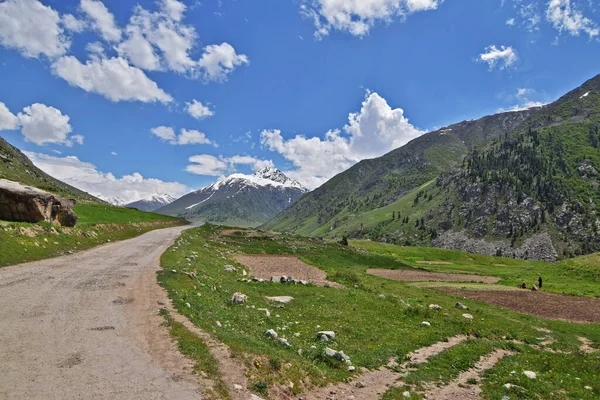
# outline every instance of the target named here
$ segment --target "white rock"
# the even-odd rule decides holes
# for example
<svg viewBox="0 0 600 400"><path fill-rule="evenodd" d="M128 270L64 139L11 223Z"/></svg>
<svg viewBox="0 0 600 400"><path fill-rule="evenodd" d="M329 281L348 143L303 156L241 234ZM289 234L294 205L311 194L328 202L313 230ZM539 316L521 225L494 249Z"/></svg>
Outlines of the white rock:
<svg viewBox="0 0 600 400"><path fill-rule="evenodd" d="M430 304L428 307L433 310L438 310L438 311L442 309L442 307L436 304Z"/></svg>
<svg viewBox="0 0 600 400"><path fill-rule="evenodd" d="M324 336L328 338L329 339L335 339L335 332L331 331L320 331L317 333L317 337L321 338Z"/></svg>
<svg viewBox="0 0 600 400"><path fill-rule="evenodd" d="M248 275L247 274L246 270L242 270L242 275L244 276Z"/></svg>
<svg viewBox="0 0 600 400"><path fill-rule="evenodd" d="M266 297L268 300L284 304L287 304L294 300L294 298L289 296L278 296L274 297Z"/></svg>
<svg viewBox="0 0 600 400"><path fill-rule="evenodd" d="M383 294L382 294L378 296L380 297L378 298L382 299L386 299L386 296Z"/></svg>
<svg viewBox="0 0 600 400"><path fill-rule="evenodd" d="M409 398L411 397L410 392L406 391L404 391L402 396L405 398Z"/></svg>
<svg viewBox="0 0 600 400"><path fill-rule="evenodd" d="M252 394L250 396L250 400L263 400L263 399L256 395Z"/></svg>
<svg viewBox="0 0 600 400"><path fill-rule="evenodd" d="M530 379L536 379L537 376L535 372L531 371L524 371L523 374Z"/></svg>
<svg viewBox="0 0 600 400"><path fill-rule="evenodd" d="M217 327L221 328L222 326L223 325L219 322L221 321L216 321L215 323Z"/></svg>
<svg viewBox="0 0 600 400"><path fill-rule="evenodd" d="M234 293L231 299L231 303L234 304L242 304L246 303L247 299L247 296L241 293L237 292L235 293Z"/></svg>
<svg viewBox="0 0 600 400"><path fill-rule="evenodd" d="M431 323L426 321L423 321L421 324L421 326L426 327L430 327L431 325Z"/></svg>
<svg viewBox="0 0 600 400"><path fill-rule="evenodd" d="M191 308L191 307L190 303L185 303L185 304L187 308Z"/></svg>
<svg viewBox="0 0 600 400"><path fill-rule="evenodd" d="M353 366L349 366L348 369L349 372L355 372L356 368Z"/></svg>
<svg viewBox="0 0 600 400"><path fill-rule="evenodd" d="M463 317L467 319L473 319L473 316L470 314L464 313L466 314L462 314Z"/></svg>
<svg viewBox="0 0 600 400"><path fill-rule="evenodd" d="M592 390L594 389L590 386L584 386L584 389L592 391L590 390Z"/></svg>
<svg viewBox="0 0 600 400"><path fill-rule="evenodd" d="M278 342L282 344L286 347L292 347L290 343L286 340L288 339L283 338L279 338L278 341Z"/></svg>
<svg viewBox="0 0 600 400"><path fill-rule="evenodd" d="M235 271L235 268L233 266L229 265L225 265L224 268L225 271L227 272L231 272Z"/></svg>
<svg viewBox="0 0 600 400"><path fill-rule="evenodd" d="M259 311L264 311L267 317L270 317L271 314L270 311L264 308L256 309Z"/></svg>
<svg viewBox="0 0 600 400"><path fill-rule="evenodd" d="M243 388L242 386L238 384L234 384L233 386L236 391L240 391L244 389Z"/></svg>
<svg viewBox="0 0 600 400"><path fill-rule="evenodd" d="M503 385L505 387L503 388L510 389L514 386L510 383L507 383Z"/></svg>
<svg viewBox="0 0 600 400"><path fill-rule="evenodd" d="M265 332L266 335L272 338L277 338L278 336L277 332L276 332L272 329L270 329Z"/></svg>

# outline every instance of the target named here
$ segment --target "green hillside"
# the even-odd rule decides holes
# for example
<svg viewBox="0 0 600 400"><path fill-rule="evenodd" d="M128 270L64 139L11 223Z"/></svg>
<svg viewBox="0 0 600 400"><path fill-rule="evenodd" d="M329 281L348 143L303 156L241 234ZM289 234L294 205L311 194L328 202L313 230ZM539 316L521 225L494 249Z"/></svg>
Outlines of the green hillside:
<svg viewBox="0 0 600 400"><path fill-rule="evenodd" d="M91 195L56 179L47 174L38 168L18 149L10 144L0 137L0 178L15 181L66 197L88 202L103 203L102 201Z"/></svg>
<svg viewBox="0 0 600 400"><path fill-rule="evenodd" d="M405 245L436 246L489 254L504 254L512 257L551 260L600 250L600 242L595 207L599 204L598 173L600 166L600 77L596 77L552 104L530 111L505 113L459 124L427 134L380 158L362 162L334 178L262 227L273 231L289 231L304 235L338 237L344 235Z"/></svg>

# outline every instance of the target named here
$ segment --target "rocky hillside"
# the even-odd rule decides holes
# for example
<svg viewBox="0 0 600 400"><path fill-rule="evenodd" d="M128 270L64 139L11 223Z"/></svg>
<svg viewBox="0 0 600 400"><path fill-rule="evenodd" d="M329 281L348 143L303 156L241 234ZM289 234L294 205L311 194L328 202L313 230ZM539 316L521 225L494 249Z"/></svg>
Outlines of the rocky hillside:
<svg viewBox="0 0 600 400"><path fill-rule="evenodd" d="M308 191L302 185L286 176L279 170L272 168L265 168L252 175L233 174L199 190L188 194L168 205L157 210L158 213L191 219L227 225L244 226L257 226L267 221L300 199Z"/></svg>
<svg viewBox="0 0 600 400"><path fill-rule="evenodd" d="M264 228L320 236L347 235L410 245L431 245L480 253L549 260L600 250L596 204L600 204L597 175L600 167L599 137L600 117L600 75L549 105L535 109L500 114L454 125L425 135L379 159L364 161L333 179L266 224ZM372 172L378 171L380 179Z"/></svg>
<svg viewBox="0 0 600 400"><path fill-rule="evenodd" d="M177 199L168 194L155 194L147 198L134 202L124 205L129 208L134 208L143 211L149 212L153 212L171 203Z"/></svg>
<svg viewBox="0 0 600 400"><path fill-rule="evenodd" d="M69 198L91 202L102 203L99 199L87 193L73 187L50 176L38 168L18 149L10 144L0 137L0 178L18 182Z"/></svg>

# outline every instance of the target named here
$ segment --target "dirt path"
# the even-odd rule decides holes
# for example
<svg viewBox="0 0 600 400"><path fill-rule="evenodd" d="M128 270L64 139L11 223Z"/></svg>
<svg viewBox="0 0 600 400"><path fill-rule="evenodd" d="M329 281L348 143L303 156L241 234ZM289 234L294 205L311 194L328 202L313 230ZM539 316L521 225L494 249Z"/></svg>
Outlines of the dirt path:
<svg viewBox="0 0 600 400"><path fill-rule="evenodd" d="M201 399L197 379L190 374L191 363L180 354L165 328L161 328L162 317L158 316L159 301L167 302L166 292L157 284L155 272L159 266L159 256L186 227L178 227L153 231L136 238L103 246L73 255L0 269L0 398L15 399Z"/></svg>
<svg viewBox="0 0 600 400"><path fill-rule="evenodd" d="M435 281L458 282L469 282L495 284L500 281L500 278L488 276L445 273L439 273L414 270L398 270L376 269L368 269L366 273L388 279L400 281Z"/></svg>
<svg viewBox="0 0 600 400"><path fill-rule="evenodd" d="M421 348L410 354L410 360L400 365L393 360L385 367L372 371L368 371L358 376L351 383L342 383L321 388L299 396L299 399L306 400L352 399L357 400L371 400L378 399L404 375L403 373L398 373L388 367L398 367L401 369L407 369L412 365L425 363L430 358L464 341L468 337L460 335L455 337L449 338L447 342L439 342L427 347Z"/></svg>
<svg viewBox="0 0 600 400"><path fill-rule="evenodd" d="M503 358L514 353L504 350L497 350L479 359L481 360L472 368L464 372L455 380L444 386L436 388L426 392L423 397L428 399L445 400L478 400L481 390L479 384L470 384L469 381L473 379L479 381L482 373L492 368Z"/></svg>
<svg viewBox="0 0 600 400"><path fill-rule="evenodd" d="M490 304L507 308L515 311L549 319L563 320L571 322L582 323L600 323L600 299L565 295L543 292L535 292L527 290L511 291L504 292L500 291L468 290L448 288L434 288L438 291L478 301L482 301Z"/></svg>

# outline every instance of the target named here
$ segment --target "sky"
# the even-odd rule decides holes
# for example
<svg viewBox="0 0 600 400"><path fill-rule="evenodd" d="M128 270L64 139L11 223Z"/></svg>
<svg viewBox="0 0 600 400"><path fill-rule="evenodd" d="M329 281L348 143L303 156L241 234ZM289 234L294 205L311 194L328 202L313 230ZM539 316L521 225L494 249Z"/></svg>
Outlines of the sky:
<svg viewBox="0 0 600 400"><path fill-rule="evenodd" d="M37 166L57 178L96 195L132 202L159 192L179 196L235 172L250 173L268 165L275 167L313 189L362 159L378 157L433 129L499 112L547 104L600 72L600 5L594 0L45 0L0 0L0 136L25 152Z"/></svg>

